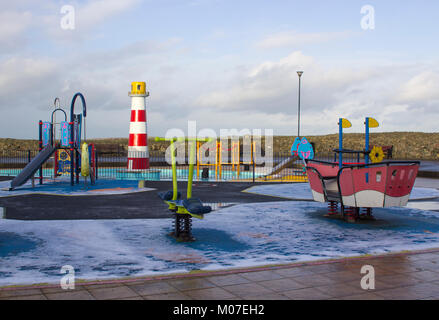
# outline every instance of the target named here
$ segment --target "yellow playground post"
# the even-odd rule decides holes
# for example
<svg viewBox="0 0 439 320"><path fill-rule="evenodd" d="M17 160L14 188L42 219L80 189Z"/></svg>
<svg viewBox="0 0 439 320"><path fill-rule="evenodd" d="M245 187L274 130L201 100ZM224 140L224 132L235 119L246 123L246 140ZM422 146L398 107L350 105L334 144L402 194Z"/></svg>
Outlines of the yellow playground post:
<svg viewBox="0 0 439 320"><path fill-rule="evenodd" d="M197 179L201 178L200 177L200 169L203 167L214 167L215 171L215 180L222 180L223 166L230 166L232 171L236 172L238 178L239 178L241 169L241 165L253 165L254 159L255 142L251 142L251 152L249 161L241 161L241 149L240 142L235 141L231 143L231 149L223 149L222 141L217 141L213 150L209 148L204 149L201 142L197 142ZM214 153L214 162L203 162L203 152L205 156L206 151ZM230 151L230 163L228 158L225 162L223 159L223 150Z"/></svg>

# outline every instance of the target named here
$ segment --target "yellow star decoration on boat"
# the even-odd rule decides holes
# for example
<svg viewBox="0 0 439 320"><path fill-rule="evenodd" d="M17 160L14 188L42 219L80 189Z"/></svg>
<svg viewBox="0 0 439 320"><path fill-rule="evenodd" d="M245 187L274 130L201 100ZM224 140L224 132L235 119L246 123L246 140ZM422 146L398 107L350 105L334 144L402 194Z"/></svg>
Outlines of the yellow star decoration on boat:
<svg viewBox="0 0 439 320"><path fill-rule="evenodd" d="M382 162L384 158L384 153L381 147L374 146L370 152L369 156L371 161L374 163Z"/></svg>

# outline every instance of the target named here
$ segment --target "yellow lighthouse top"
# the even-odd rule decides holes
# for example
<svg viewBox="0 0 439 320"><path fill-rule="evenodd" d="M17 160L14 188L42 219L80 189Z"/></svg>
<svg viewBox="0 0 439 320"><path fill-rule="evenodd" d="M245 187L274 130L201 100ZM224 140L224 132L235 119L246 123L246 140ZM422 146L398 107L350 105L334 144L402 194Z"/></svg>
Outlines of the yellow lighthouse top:
<svg viewBox="0 0 439 320"><path fill-rule="evenodd" d="M146 94L146 83L144 82L132 82L131 85L131 91L130 93L134 95L142 95Z"/></svg>

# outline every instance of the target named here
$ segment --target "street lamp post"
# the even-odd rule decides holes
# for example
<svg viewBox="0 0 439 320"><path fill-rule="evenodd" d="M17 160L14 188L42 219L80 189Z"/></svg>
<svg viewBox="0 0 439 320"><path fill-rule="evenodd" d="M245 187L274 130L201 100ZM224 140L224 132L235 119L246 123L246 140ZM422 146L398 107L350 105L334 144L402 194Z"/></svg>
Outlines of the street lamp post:
<svg viewBox="0 0 439 320"><path fill-rule="evenodd" d="M297 71L297 73L299 77L299 84L298 101L298 134L297 134L300 139L300 113L301 91L301 76L303 75L303 71Z"/></svg>

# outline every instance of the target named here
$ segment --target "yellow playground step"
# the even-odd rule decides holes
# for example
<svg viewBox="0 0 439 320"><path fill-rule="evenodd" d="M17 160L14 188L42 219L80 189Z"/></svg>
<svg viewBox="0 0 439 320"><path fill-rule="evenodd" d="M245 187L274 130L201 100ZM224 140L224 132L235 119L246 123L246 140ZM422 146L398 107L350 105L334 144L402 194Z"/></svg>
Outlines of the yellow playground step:
<svg viewBox="0 0 439 320"><path fill-rule="evenodd" d="M276 175L274 176L270 176L258 178L257 181L261 181L278 182L308 182L308 179L306 175L290 175L280 176Z"/></svg>

